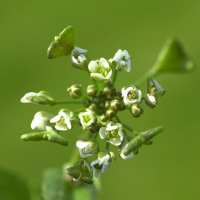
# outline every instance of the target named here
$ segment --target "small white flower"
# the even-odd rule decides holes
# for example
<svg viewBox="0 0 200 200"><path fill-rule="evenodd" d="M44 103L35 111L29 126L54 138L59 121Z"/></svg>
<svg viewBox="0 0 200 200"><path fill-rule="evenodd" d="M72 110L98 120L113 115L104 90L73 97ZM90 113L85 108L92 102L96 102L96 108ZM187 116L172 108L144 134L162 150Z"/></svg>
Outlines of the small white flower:
<svg viewBox="0 0 200 200"><path fill-rule="evenodd" d="M36 113L33 120L31 124L31 128L33 129L37 129L36 128L42 131L45 131L46 130L46 126L49 124L50 120L51 119L55 116L47 112L43 111L40 111Z"/></svg>
<svg viewBox="0 0 200 200"><path fill-rule="evenodd" d="M97 141L93 139L94 140L86 141L80 140L76 142L76 145L79 149L80 156L83 158L86 158L91 156L97 153L98 151L99 153L99 146Z"/></svg>
<svg viewBox="0 0 200 200"><path fill-rule="evenodd" d="M56 123L55 128L58 130L64 131L72 128L72 124L75 119L74 114L73 112L67 109L61 109L59 112L59 114L50 120L50 123Z"/></svg>
<svg viewBox="0 0 200 200"><path fill-rule="evenodd" d="M123 152L124 148L126 148L129 143L128 139L126 138L128 137L125 137L120 147L119 148L120 156L125 160L133 158L134 155L133 152L129 153L128 155L124 155Z"/></svg>
<svg viewBox="0 0 200 200"><path fill-rule="evenodd" d="M45 91L41 91L38 93L31 92L26 94L25 95L25 96L20 99L21 103L32 103L46 105L53 105L55 101L54 101L53 97L47 92Z"/></svg>
<svg viewBox="0 0 200 200"><path fill-rule="evenodd" d="M140 103L142 98L142 92L139 90L134 86L131 86L129 87L125 89L125 88L126 87L122 88L122 94L123 100L126 106L127 105L132 105L130 104Z"/></svg>
<svg viewBox="0 0 200 200"><path fill-rule="evenodd" d="M103 151L105 152L101 152L98 154L98 158L91 163L91 165L93 168L94 175L97 179L101 174L101 173L105 173L108 169L111 164L113 163L116 158L115 159L115 154L113 152Z"/></svg>
<svg viewBox="0 0 200 200"><path fill-rule="evenodd" d="M96 118L94 114L90 109L86 109L86 112L81 112L79 115L80 121L83 127L83 129L85 129L91 126L92 124L93 123L94 123Z"/></svg>
<svg viewBox="0 0 200 200"><path fill-rule="evenodd" d="M101 139L105 139L110 143L116 146L118 146L122 143L123 139L122 126L119 124L110 123L105 127L101 127L99 131L100 137Z"/></svg>
<svg viewBox="0 0 200 200"><path fill-rule="evenodd" d="M112 75L112 70L107 61L103 58L102 58L98 61L91 61L88 66L89 70L93 73L91 73L91 78L97 81L97 82L101 82L106 80L110 78Z"/></svg>
<svg viewBox="0 0 200 200"><path fill-rule="evenodd" d="M123 50L119 49L112 60L112 62L116 63L116 69L120 71L121 70L124 68L127 72L130 72L131 68L131 57L127 51L128 50L121 51Z"/></svg>
<svg viewBox="0 0 200 200"><path fill-rule="evenodd" d="M72 51L71 55L72 63L73 66L80 69L84 69L87 68L88 61L87 57L88 51L80 48L79 47L75 47Z"/></svg>

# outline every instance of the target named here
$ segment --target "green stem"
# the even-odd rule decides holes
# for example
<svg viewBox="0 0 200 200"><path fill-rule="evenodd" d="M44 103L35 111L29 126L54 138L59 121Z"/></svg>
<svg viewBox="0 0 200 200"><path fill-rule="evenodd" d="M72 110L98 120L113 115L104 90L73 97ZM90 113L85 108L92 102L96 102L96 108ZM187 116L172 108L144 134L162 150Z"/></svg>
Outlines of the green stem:
<svg viewBox="0 0 200 200"><path fill-rule="evenodd" d="M96 139L96 138L98 134L98 132L97 132L93 134L92 138L95 139Z"/></svg>
<svg viewBox="0 0 200 200"><path fill-rule="evenodd" d="M131 133L135 132L133 128L132 128L126 124L122 122L121 121L118 117L119 116L115 116L117 122L122 124L124 128L125 128L131 132L133 132Z"/></svg>
<svg viewBox="0 0 200 200"><path fill-rule="evenodd" d="M156 76L158 74L158 70L157 70L156 66L153 66L150 70L145 73L141 78L134 83L134 85L137 85L139 87L143 86L147 81L148 76L149 77L153 77L152 78Z"/></svg>
<svg viewBox="0 0 200 200"><path fill-rule="evenodd" d="M77 148L75 149L74 149L73 153L70 159L70 163L72 164L81 158L79 153L79 149Z"/></svg>
<svg viewBox="0 0 200 200"><path fill-rule="evenodd" d="M101 83L98 83L98 90L101 91L102 90L102 86Z"/></svg>
<svg viewBox="0 0 200 200"><path fill-rule="evenodd" d="M114 68L114 73L112 81L113 85L114 85L116 80L118 71L115 69Z"/></svg>
<svg viewBox="0 0 200 200"><path fill-rule="evenodd" d="M61 104L81 104L81 101L56 101L54 105Z"/></svg>
<svg viewBox="0 0 200 200"><path fill-rule="evenodd" d="M97 83L95 81L91 80L90 73L89 69L88 71L87 69L86 71L90 79L92 84L96 86L97 86Z"/></svg>
<svg viewBox="0 0 200 200"><path fill-rule="evenodd" d="M111 143L107 142L106 143L106 148L104 149L109 150L109 144Z"/></svg>
<svg viewBox="0 0 200 200"><path fill-rule="evenodd" d="M74 111L75 114L79 113L78 114L83 111L85 111L85 108L81 108Z"/></svg>

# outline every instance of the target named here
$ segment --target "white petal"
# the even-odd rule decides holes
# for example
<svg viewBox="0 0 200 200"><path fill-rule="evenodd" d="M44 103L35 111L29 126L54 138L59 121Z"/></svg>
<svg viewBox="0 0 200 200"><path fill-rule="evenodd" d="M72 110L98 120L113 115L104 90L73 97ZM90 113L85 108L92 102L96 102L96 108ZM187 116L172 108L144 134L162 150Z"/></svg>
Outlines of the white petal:
<svg viewBox="0 0 200 200"><path fill-rule="evenodd" d="M133 158L134 155L132 151L131 153L125 156L124 154L120 154L121 157L125 160Z"/></svg>
<svg viewBox="0 0 200 200"><path fill-rule="evenodd" d="M108 162L108 161L110 157L107 153L105 156L100 159L99 165L101 165Z"/></svg>
<svg viewBox="0 0 200 200"><path fill-rule="evenodd" d="M89 70L94 73L98 71L99 67L96 61L91 61L88 66Z"/></svg>
<svg viewBox="0 0 200 200"><path fill-rule="evenodd" d="M119 146L121 143L120 137L116 137L118 138L110 138L109 141L110 143L116 146Z"/></svg>
<svg viewBox="0 0 200 200"><path fill-rule="evenodd" d="M113 59L113 61L117 62L118 63L122 60L123 56L122 51L120 48L115 55Z"/></svg>
<svg viewBox="0 0 200 200"><path fill-rule="evenodd" d="M140 90L136 90L138 91L138 102L141 102L142 96L142 92Z"/></svg>
<svg viewBox="0 0 200 200"><path fill-rule="evenodd" d="M99 178L101 174L101 169L99 169L93 168L94 176L97 178Z"/></svg>
<svg viewBox="0 0 200 200"><path fill-rule="evenodd" d="M107 74L106 79L109 79L112 75L112 68L111 71Z"/></svg>
<svg viewBox="0 0 200 200"><path fill-rule="evenodd" d="M97 73L91 73L91 76L97 81L101 81L106 80L108 75L105 77L101 74ZM112 72L111 71L111 73L112 73Z"/></svg>
<svg viewBox="0 0 200 200"><path fill-rule="evenodd" d="M113 130L118 128L118 126L109 126L105 129L108 131Z"/></svg>
<svg viewBox="0 0 200 200"><path fill-rule="evenodd" d="M123 68L128 72L130 72L131 68L131 60L130 60L128 61L127 62L127 63L125 67Z"/></svg>
<svg viewBox="0 0 200 200"><path fill-rule="evenodd" d="M67 125L63 124L56 124L55 127L58 131L59 130L63 131L68 130L68 129Z"/></svg>
<svg viewBox="0 0 200 200"><path fill-rule="evenodd" d="M156 93L157 93L157 97L160 97L164 95L165 94L165 90L160 86L158 82L154 79L155 86L157 90Z"/></svg>
<svg viewBox="0 0 200 200"><path fill-rule="evenodd" d="M99 164L99 160L97 159L95 160L91 163L92 168L95 164Z"/></svg>
<svg viewBox="0 0 200 200"><path fill-rule="evenodd" d="M123 141L123 133L121 127L118 132L119 136L120 136L120 140Z"/></svg>
<svg viewBox="0 0 200 200"><path fill-rule="evenodd" d="M62 115L58 115L56 116L50 120L50 123L54 123L60 120L61 116Z"/></svg>
<svg viewBox="0 0 200 200"><path fill-rule="evenodd" d="M99 134L101 139L105 139L106 137L105 132L106 134L106 127L101 127L99 131Z"/></svg>
<svg viewBox="0 0 200 200"><path fill-rule="evenodd" d="M155 97L148 94L147 95L147 96L150 102L154 104L155 106L157 103Z"/></svg>
<svg viewBox="0 0 200 200"><path fill-rule="evenodd" d="M127 50L124 50L123 53L125 57L126 62L127 61L132 59L131 58Z"/></svg>
<svg viewBox="0 0 200 200"><path fill-rule="evenodd" d="M108 169L111 163L112 162L108 162L104 164L102 168L102 173L105 173Z"/></svg>
<svg viewBox="0 0 200 200"><path fill-rule="evenodd" d="M76 146L80 149L82 149L86 147L89 143L85 141L79 140L76 142Z"/></svg>
<svg viewBox="0 0 200 200"><path fill-rule="evenodd" d="M37 96L37 93L31 92L26 94L25 95L25 96L21 98L20 102L23 103L34 103L29 100L27 98L31 96Z"/></svg>
<svg viewBox="0 0 200 200"><path fill-rule="evenodd" d="M109 65L106 59L102 58L99 60L99 64L100 68L102 64L104 67L109 67Z"/></svg>

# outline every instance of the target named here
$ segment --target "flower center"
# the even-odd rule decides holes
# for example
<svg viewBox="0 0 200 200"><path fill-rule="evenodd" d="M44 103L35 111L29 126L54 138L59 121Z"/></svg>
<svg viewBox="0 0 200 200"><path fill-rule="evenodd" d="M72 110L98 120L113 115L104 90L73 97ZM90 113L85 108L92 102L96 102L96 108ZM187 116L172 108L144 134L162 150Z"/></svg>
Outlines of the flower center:
<svg viewBox="0 0 200 200"><path fill-rule="evenodd" d="M133 100L138 98L137 90L135 88L127 93L129 94L127 95L130 100Z"/></svg>
<svg viewBox="0 0 200 200"><path fill-rule="evenodd" d="M62 125L63 124L67 124L65 123L65 119L62 115L60 119L58 122L58 124Z"/></svg>
<svg viewBox="0 0 200 200"><path fill-rule="evenodd" d="M90 115L84 115L82 116L82 120L84 123L88 123L91 119Z"/></svg>
<svg viewBox="0 0 200 200"><path fill-rule="evenodd" d="M119 136L118 133L118 129L114 129L114 130L109 131L104 134L106 134L106 138L109 140L111 138L115 139L114 140Z"/></svg>
<svg viewBox="0 0 200 200"><path fill-rule="evenodd" d="M100 70L100 74L104 76L105 78L107 76L108 72L104 67L103 69L104 65L102 63L101 67L102 67Z"/></svg>

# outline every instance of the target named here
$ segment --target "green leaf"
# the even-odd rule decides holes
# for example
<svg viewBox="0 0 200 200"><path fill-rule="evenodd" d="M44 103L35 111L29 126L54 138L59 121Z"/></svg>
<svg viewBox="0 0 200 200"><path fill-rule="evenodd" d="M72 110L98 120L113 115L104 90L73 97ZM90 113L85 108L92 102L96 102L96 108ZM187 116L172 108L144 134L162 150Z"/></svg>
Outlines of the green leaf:
<svg viewBox="0 0 200 200"><path fill-rule="evenodd" d="M68 141L66 140L58 134L53 132L46 131L44 132L36 132L25 134L22 135L21 138L22 141L38 141L45 140L51 142L60 144L66 146L68 146Z"/></svg>
<svg viewBox="0 0 200 200"><path fill-rule="evenodd" d="M30 200L29 190L28 185L26 180L24 179L19 175L14 172L9 170L2 167L0 167L0 199L3 200Z"/></svg>
<svg viewBox="0 0 200 200"><path fill-rule="evenodd" d="M61 170L57 169L48 169L44 171L43 175L41 193L42 191L42 196L43 200L72 200L72 191L69 187L65 182L63 174Z"/></svg>
<svg viewBox="0 0 200 200"><path fill-rule="evenodd" d="M49 47L47 51L47 57L50 59L55 58L66 55L66 56L71 55L71 53L74 48L74 28L71 26L70 26L66 28L59 34L60 35L55 37L55 41L52 42Z"/></svg>
<svg viewBox="0 0 200 200"><path fill-rule="evenodd" d="M154 70L158 72L187 72L191 71L195 69L195 65L194 62L187 54L184 50L180 42L177 40L173 38L169 38L166 42L159 55L152 70Z"/></svg>

